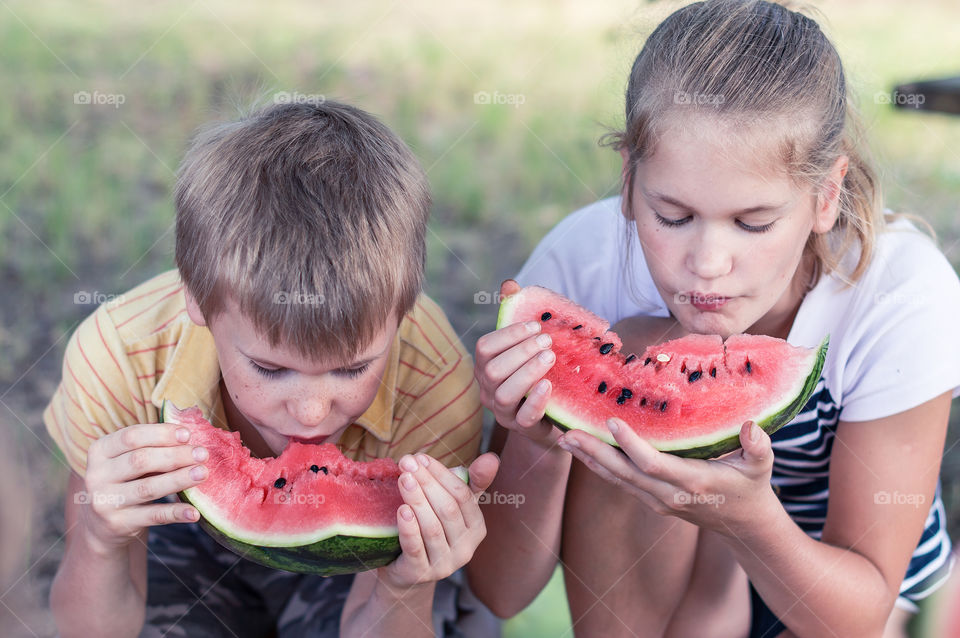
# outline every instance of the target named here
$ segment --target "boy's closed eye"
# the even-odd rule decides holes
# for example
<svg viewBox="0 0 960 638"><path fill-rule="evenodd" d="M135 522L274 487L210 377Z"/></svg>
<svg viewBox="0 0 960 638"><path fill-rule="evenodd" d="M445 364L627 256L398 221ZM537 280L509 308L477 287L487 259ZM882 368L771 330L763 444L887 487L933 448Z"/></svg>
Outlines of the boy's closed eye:
<svg viewBox="0 0 960 638"><path fill-rule="evenodd" d="M359 365L343 368L339 368L332 371L335 376L347 378L356 378L363 375L370 367L370 362L368 361ZM248 359L254 370L263 376L269 378L275 378L284 374L291 370L287 368L270 368L259 364L252 359Z"/></svg>

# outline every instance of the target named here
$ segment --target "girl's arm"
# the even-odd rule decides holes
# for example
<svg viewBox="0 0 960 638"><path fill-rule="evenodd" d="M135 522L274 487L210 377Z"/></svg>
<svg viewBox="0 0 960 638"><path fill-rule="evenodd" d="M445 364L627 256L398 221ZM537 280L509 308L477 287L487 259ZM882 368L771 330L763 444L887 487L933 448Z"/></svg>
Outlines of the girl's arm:
<svg viewBox="0 0 960 638"><path fill-rule="evenodd" d="M829 508L821 542L810 538L792 521L769 486L773 455L769 436L752 424L745 424L739 436L743 449L712 461L679 458L659 452L621 423L611 421L611 430L626 455L582 432L568 432L560 440L593 470L637 497L660 514L677 516L721 534L771 610L789 627L788 637L835 635L853 638L881 635L923 528L935 491L950 407L950 392L909 410L874 421L839 423L831 459Z"/></svg>
<svg viewBox="0 0 960 638"><path fill-rule="evenodd" d="M828 512L821 543L811 538L795 525L782 508L772 508L763 514L755 526L728 537L728 543L767 605L792 631L786 636L878 636L882 633L933 502L947 428L951 397L949 392L914 408L882 419L860 422L839 422L830 465L830 494Z"/></svg>

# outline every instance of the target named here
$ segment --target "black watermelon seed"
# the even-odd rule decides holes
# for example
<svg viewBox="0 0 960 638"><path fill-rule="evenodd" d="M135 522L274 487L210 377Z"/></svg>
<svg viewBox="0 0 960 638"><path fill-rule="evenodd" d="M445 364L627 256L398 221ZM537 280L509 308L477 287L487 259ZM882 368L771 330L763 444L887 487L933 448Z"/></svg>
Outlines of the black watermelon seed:
<svg viewBox="0 0 960 638"><path fill-rule="evenodd" d="M745 367L747 373L751 373L752 372L750 360L747 360Z"/></svg>
<svg viewBox="0 0 960 638"><path fill-rule="evenodd" d="M584 326L581 324L579 324L572 329L574 330L578 330L582 328Z"/></svg>
<svg viewBox="0 0 960 638"><path fill-rule="evenodd" d="M667 406L667 402L665 401L663 401L660 405L660 411L663 412L666 410Z"/></svg>
<svg viewBox="0 0 960 638"><path fill-rule="evenodd" d="M552 315L550 312L544 312L541 316L541 320L544 321L551 319Z"/></svg>
<svg viewBox="0 0 960 638"><path fill-rule="evenodd" d="M606 382L601 382L598 387L597 390L601 394L606 392L607 388L607 386Z"/></svg>
<svg viewBox="0 0 960 638"><path fill-rule="evenodd" d="M286 479L282 477L277 479L274 483L274 487L278 489L279 489L283 488L286 484Z"/></svg>
<svg viewBox="0 0 960 638"><path fill-rule="evenodd" d="M692 382L691 383L696 381L702 376L702 372L698 370L690 374L688 378L688 382Z"/></svg>
<svg viewBox="0 0 960 638"><path fill-rule="evenodd" d="M715 367L710 370L710 376L712 377L716 377L716 373L717 371Z"/></svg>
<svg viewBox="0 0 960 638"><path fill-rule="evenodd" d="M608 354L613 348L614 343L605 343L600 346L599 350L601 354Z"/></svg>
<svg viewBox="0 0 960 638"><path fill-rule="evenodd" d="M325 475L328 474L328 470L326 466L321 466L320 469Z"/></svg>
<svg viewBox="0 0 960 638"><path fill-rule="evenodd" d="M592 338L596 340L601 340L601 338L597 336L597 337Z"/></svg>
<svg viewBox="0 0 960 638"><path fill-rule="evenodd" d="M644 366L648 365L652 360L653 359L649 357L647 358L646 359L644 363Z"/></svg>
<svg viewBox="0 0 960 638"><path fill-rule="evenodd" d="M621 395L617 397L616 402L617 404L622 405L625 403L627 397L626 397L621 394Z"/></svg>
<svg viewBox="0 0 960 638"><path fill-rule="evenodd" d="M621 391L621 396L623 396L628 399L632 397L632 392L630 389L626 388L622 388Z"/></svg>
<svg viewBox="0 0 960 638"><path fill-rule="evenodd" d="M636 355L634 354L632 354L628 356L624 363L625 364L627 364L636 359Z"/></svg>
<svg viewBox="0 0 960 638"><path fill-rule="evenodd" d="M647 398L643 397L640 403L641 407L645 406L647 402Z"/></svg>
<svg viewBox="0 0 960 638"><path fill-rule="evenodd" d="M310 470L315 473L318 473L320 470L319 466L315 465L317 464L312 464L314 465L311 465Z"/></svg>

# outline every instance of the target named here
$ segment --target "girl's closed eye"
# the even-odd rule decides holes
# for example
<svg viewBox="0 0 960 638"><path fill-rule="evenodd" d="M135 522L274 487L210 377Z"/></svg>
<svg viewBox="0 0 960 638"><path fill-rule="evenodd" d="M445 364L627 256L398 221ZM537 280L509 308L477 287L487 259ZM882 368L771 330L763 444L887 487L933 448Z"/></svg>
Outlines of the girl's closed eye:
<svg viewBox="0 0 960 638"><path fill-rule="evenodd" d="M737 220L737 225L744 230L749 232L756 233L762 233L767 231L771 229L775 223L776 220L765 224L759 225L753 225L747 224L741 221Z"/></svg>
<svg viewBox="0 0 960 638"><path fill-rule="evenodd" d="M689 216L677 219L672 219L664 217L657 212L654 212L655 219L660 225L668 227L677 227L685 224L692 218Z"/></svg>

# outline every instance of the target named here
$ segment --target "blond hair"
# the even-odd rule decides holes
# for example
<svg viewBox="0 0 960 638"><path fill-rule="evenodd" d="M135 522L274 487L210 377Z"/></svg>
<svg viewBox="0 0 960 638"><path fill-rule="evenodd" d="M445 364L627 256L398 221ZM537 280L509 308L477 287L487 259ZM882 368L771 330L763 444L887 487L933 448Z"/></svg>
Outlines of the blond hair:
<svg viewBox="0 0 960 638"><path fill-rule="evenodd" d="M709 0L688 5L674 12L655 29L633 63L626 94L626 129L606 135L602 142L627 153L624 189L628 202L633 200L633 177L639 163L654 153L657 136L662 133L668 120L687 113L719 117L745 130L780 128L776 146L788 174L798 182L820 187L836 159L846 154L850 165L840 187L838 220L829 233L809 235L805 251L814 257L813 286L822 274L833 273L848 283L856 282L870 263L877 236L885 225L877 174L862 142L862 125L848 94L842 64L837 51L813 19L778 4L753 0ZM837 272L844 255L854 246L860 249L859 259L849 273Z"/></svg>
<svg viewBox="0 0 960 638"><path fill-rule="evenodd" d="M211 126L196 136L181 165L175 190L176 218L176 263L183 281L209 323L224 309L231 298L272 346L283 345L312 360L327 358L348 361L367 346L393 312L398 321L414 304L422 288L425 253L425 233L431 198L425 174L408 147L374 116L354 107L326 100L321 102L271 105L235 121Z"/></svg>

